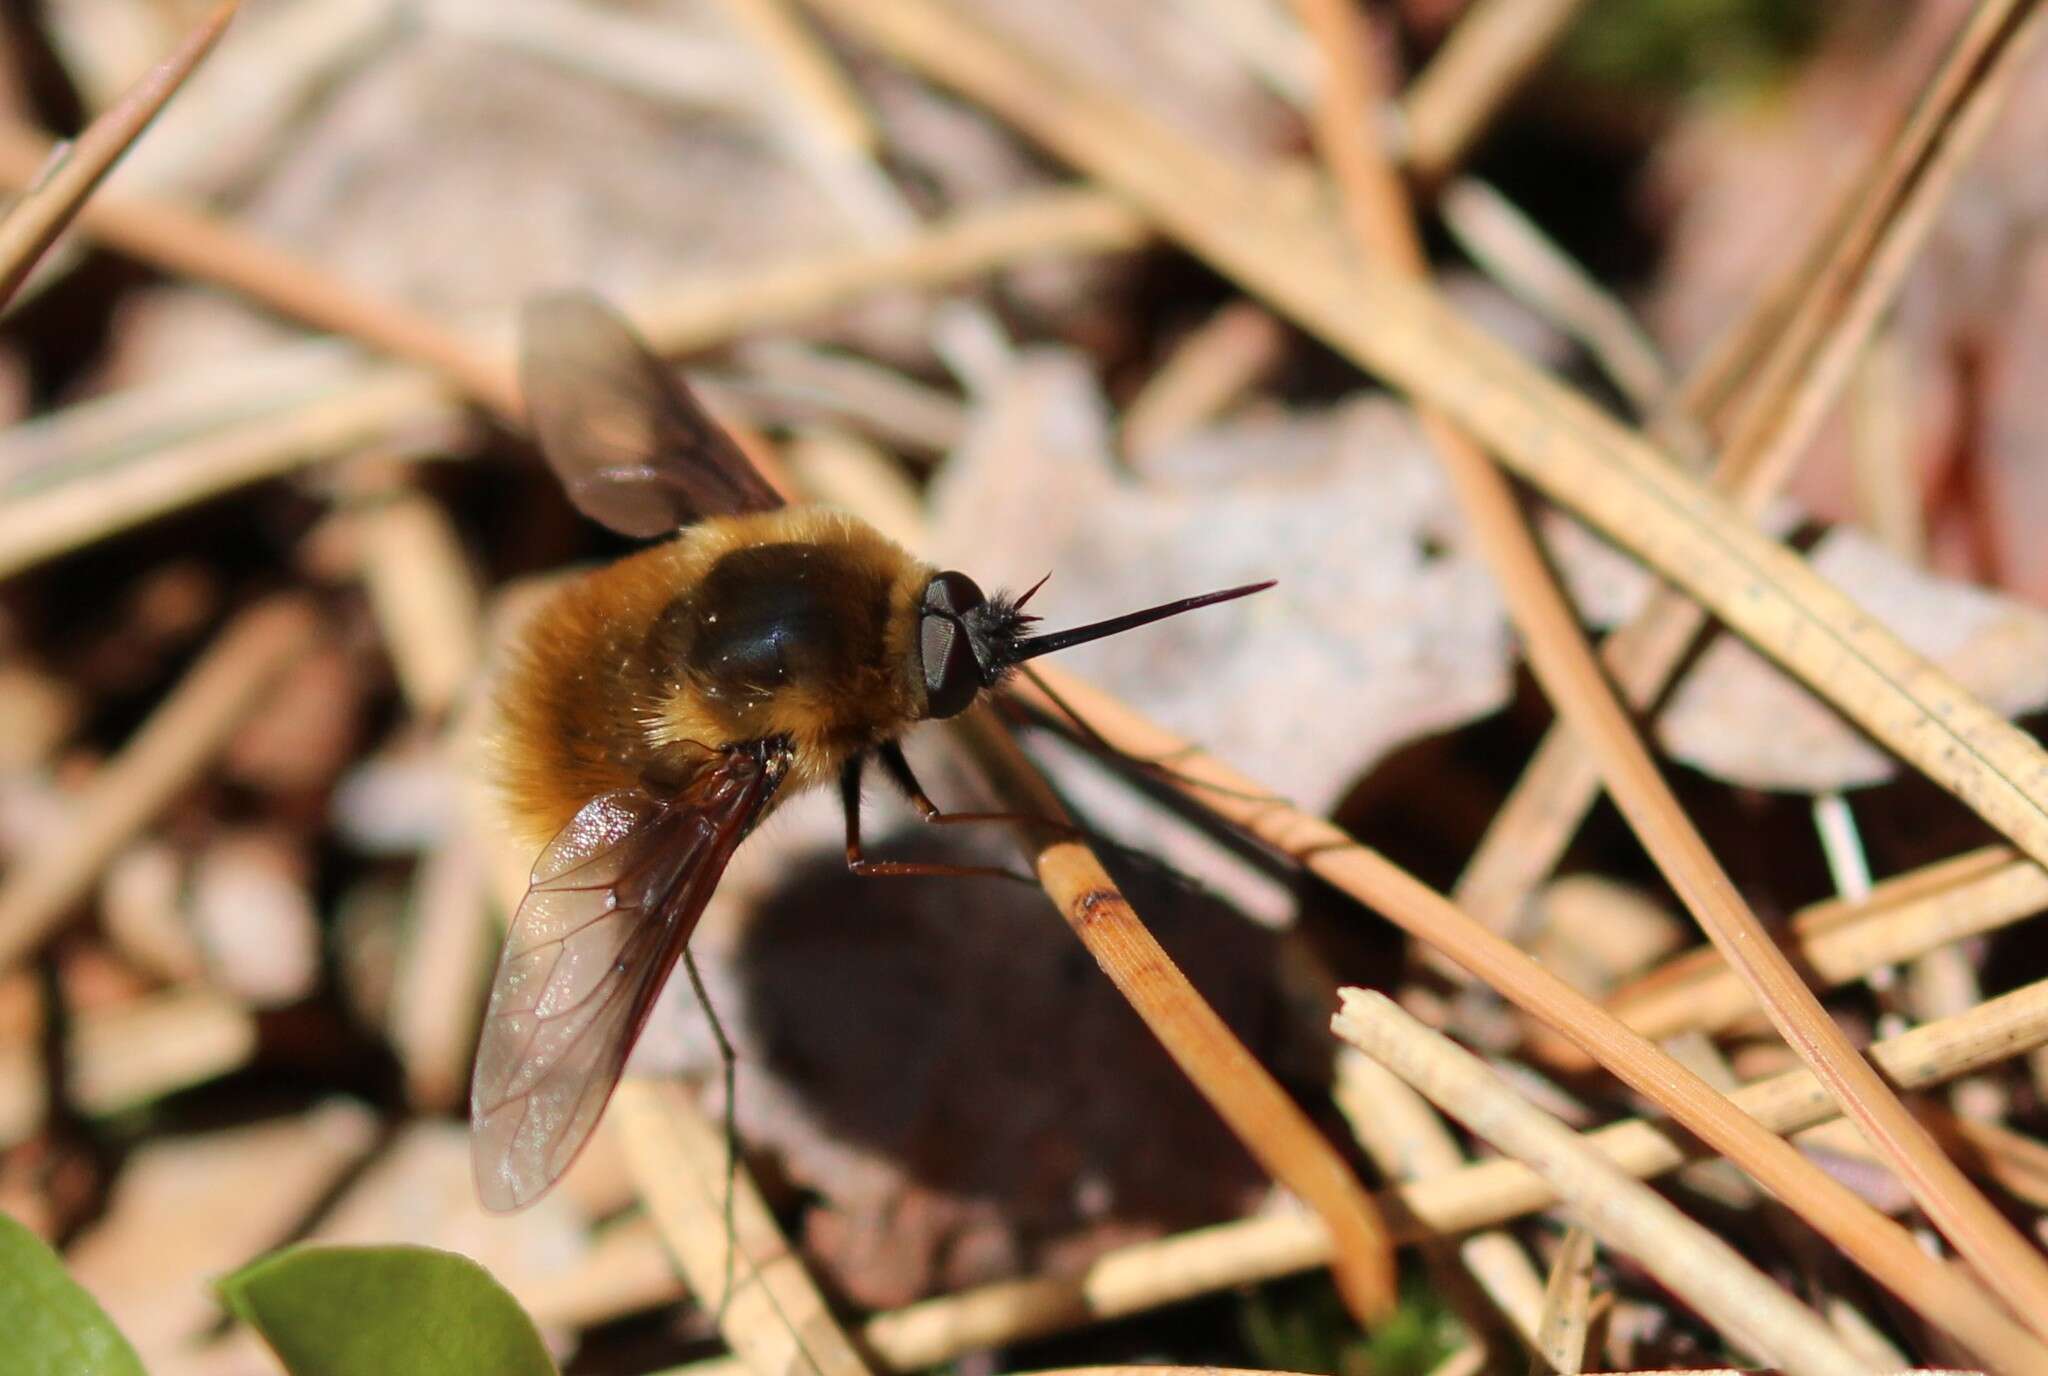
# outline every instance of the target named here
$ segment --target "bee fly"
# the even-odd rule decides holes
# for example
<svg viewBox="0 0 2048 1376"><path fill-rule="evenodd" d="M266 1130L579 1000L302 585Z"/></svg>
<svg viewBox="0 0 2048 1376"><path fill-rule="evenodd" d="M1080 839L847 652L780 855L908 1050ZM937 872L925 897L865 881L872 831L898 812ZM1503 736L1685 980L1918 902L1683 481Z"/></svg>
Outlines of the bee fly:
<svg viewBox="0 0 2048 1376"><path fill-rule="evenodd" d="M966 574L927 567L858 519L822 509L789 506L616 314L588 294L561 294L532 301L522 315L522 383L539 447L583 514L627 536L667 539L565 585L530 620L498 685L490 755L513 828L539 852L529 891L513 916L492 984L471 1089L473 1167L482 1203L498 1212L530 1204L564 1172L594 1128L658 994L738 844L779 802L801 790L836 781L844 801L848 867L860 874L987 872L865 859L859 838L859 781L872 756L928 821L943 818L913 777L896 739L915 722L956 716L1028 659L1271 586L1264 583L1197 596L1056 634L1031 634L1023 597L987 596Z"/></svg>

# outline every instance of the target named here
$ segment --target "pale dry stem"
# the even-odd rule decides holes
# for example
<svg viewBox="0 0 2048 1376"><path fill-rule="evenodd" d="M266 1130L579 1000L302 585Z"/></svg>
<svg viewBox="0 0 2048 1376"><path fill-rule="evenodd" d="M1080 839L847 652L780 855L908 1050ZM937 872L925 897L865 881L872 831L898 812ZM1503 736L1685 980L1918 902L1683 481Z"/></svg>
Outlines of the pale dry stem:
<svg viewBox="0 0 2048 1376"><path fill-rule="evenodd" d="M725 1136L701 1114L683 1086L631 1077L620 1084L608 1111L623 1141L637 1189L679 1268L706 1308L716 1313L728 1344L755 1376L867 1376L868 1367L839 1325L743 1168L729 1177ZM728 1178L736 1189L729 1215L725 1196Z"/></svg>
<svg viewBox="0 0 2048 1376"><path fill-rule="evenodd" d="M1077 1276L1039 1276L987 1285L870 1317L861 1329L863 1343L890 1370L909 1371L944 1363L966 1352L1016 1343L1328 1264L1328 1236L1312 1216L1291 1213L1256 1217L1133 1245L1108 1253ZM2048 1039L2048 982L1995 999L1957 1018L1915 1029L1871 1049L1881 1068L1901 1090L1917 1090L2020 1056ZM1547 1183L1519 1161L1492 1160L1382 1191L1378 1197L1400 1243L1468 1233L1548 1208L1557 1202ZM1837 1107L1805 1070L1793 1070L1734 1092L1733 1103L1775 1133L1791 1133L1837 1119ZM1633 1175L1647 1178L1679 1168L1699 1152L1691 1136L1639 1121L1613 1124L1585 1134L1585 1141ZM683 1369L700 1376L736 1370L738 1363L722 1358ZM628 1303L636 1292L627 1275L621 1282Z"/></svg>
<svg viewBox="0 0 2048 1376"><path fill-rule="evenodd" d="M1402 94L1403 156L1418 181L1428 185L1441 181L1461 163L1500 110L1557 43L1583 5L1585 0L1474 0L1429 63Z"/></svg>
<svg viewBox="0 0 2048 1376"><path fill-rule="evenodd" d="M2038 15L2017 34L1984 22L1982 12L1940 70L1898 136L1880 148L1873 163L1802 259L1812 264L1793 292L1773 288L1759 295L1731 337L1745 343L1709 354L1680 385L1672 415L1704 418L1709 396L1724 402L1727 385L1716 380L1728 355L1755 356L1754 376L1712 480L1752 516L1760 512L1788 478L1916 259L1962 170L2002 109L2016 68L2041 26ZM1553 727L1491 824L1454 890L1458 900L1501 931L1563 852L1600 789L1595 766L1566 727ZM1602 647L1603 660L1632 707L1652 705L1707 620L1698 603L1663 589ZM1984 42L2001 39L1989 67ZM1957 71L1982 74L1973 84L1955 79Z"/></svg>
<svg viewBox="0 0 2048 1376"><path fill-rule="evenodd" d="M399 437L448 425L460 417L435 374L381 365L302 404L107 465L79 461L58 479L0 502L0 577L222 492ZM691 281L633 302L632 314L657 348L672 355L705 348L743 332L786 324L892 287L937 287L1019 263L1063 254L1116 252L1136 248L1150 237L1141 219L1111 195L1086 189L1033 194L941 221L893 244L834 250L733 280ZM493 343L479 339L471 344L486 357Z"/></svg>
<svg viewBox="0 0 2048 1376"><path fill-rule="evenodd" d="M1982 1195L1861 1057L1766 932L1687 817L1604 675L1507 484L1479 446L1442 413L1419 405L1421 426L1446 466L1463 510L1523 636L1528 657L1553 706L1593 757L1621 811L1665 877L1795 1051L1824 1079L1937 1225L2021 1314L2048 1309L2048 1263ZM1363 113L1383 104L1363 49L1367 36L1349 0L1297 0L1325 56L1325 97L1317 123L1318 139L1337 180L1347 219L1363 247L1405 277L1424 279L1427 267L1399 177L1363 135Z"/></svg>
<svg viewBox="0 0 2048 1376"><path fill-rule="evenodd" d="M1741 1109L1509 943L1335 826L1260 789L1257 783L1140 717L1114 699L1049 666L1035 672L1113 748L1138 760L1172 760L1170 780L1193 800L1275 848L1483 979L1506 998L1569 1040L1755 1177L1883 1285L1997 1363L2019 1372L2048 1359L2048 1352L1960 1272L1926 1256L1907 1233L1777 1138ZM1018 691L1049 710L1054 704L1027 688Z"/></svg>
<svg viewBox="0 0 2048 1376"><path fill-rule="evenodd" d="M100 117L51 164L52 150L45 150L16 189L25 192L0 221L0 309L4 309L43 253L83 207L95 188L216 44L238 8L239 0L223 0L175 49Z"/></svg>
<svg viewBox="0 0 2048 1376"><path fill-rule="evenodd" d="M1333 1026L1339 1035L1383 1063L1495 1147L1532 1167L1554 1187L1572 1215L1607 1246L1631 1256L1741 1351L1766 1358L1801 1376L1866 1376L1867 1371L1815 1314L1800 1305L1717 1236L1589 1148L1569 1128L1526 1102L1473 1055L1423 1026L1383 996L1346 988Z"/></svg>

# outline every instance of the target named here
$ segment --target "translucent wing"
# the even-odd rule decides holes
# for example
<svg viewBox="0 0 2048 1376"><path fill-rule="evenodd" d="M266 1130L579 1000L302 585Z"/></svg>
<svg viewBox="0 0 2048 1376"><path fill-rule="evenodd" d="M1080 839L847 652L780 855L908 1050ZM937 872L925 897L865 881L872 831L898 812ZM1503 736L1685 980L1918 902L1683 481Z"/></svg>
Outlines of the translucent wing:
<svg viewBox="0 0 2048 1376"><path fill-rule="evenodd" d="M588 292L564 292L533 298L521 314L521 382L535 438L578 509L613 530L642 539L660 536L705 517L778 508L784 502L686 388L610 307Z"/></svg>
<svg viewBox="0 0 2048 1376"><path fill-rule="evenodd" d="M604 793L584 806L540 856L527 896L514 916L498 963L477 1053L471 1092L472 1156L478 1193L486 1208L503 1213L537 1199L567 1168L595 1126L650 1009L734 850L766 805L779 775L751 751L731 751L705 767L677 797L663 802L638 789Z"/></svg>

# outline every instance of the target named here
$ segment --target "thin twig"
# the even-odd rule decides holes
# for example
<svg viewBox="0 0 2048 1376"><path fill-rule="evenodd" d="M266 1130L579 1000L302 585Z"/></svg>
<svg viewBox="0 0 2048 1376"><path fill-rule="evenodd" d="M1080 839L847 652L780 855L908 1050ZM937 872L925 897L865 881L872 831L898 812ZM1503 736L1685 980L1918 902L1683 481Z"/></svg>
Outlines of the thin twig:
<svg viewBox="0 0 2048 1376"><path fill-rule="evenodd" d="M254 1016L243 1003L210 989L193 986L168 990L103 1009L87 1009L76 1014L67 1030L67 1090L72 1108L100 1117L144 1104L182 1088L224 1075L246 1065L258 1046ZM30 1041L0 1042L0 1149L11 1146L36 1132L47 1109L43 1071Z"/></svg>
<svg viewBox="0 0 2048 1376"><path fill-rule="evenodd" d="M1383 1177L1404 1183L1453 1175L1466 1164L1462 1149L1434 1107L1411 1087L1373 1059L1345 1049L1337 1060L1331 1096ZM1425 1256L1433 1263L1461 1264L1525 1343L1538 1342L1544 1302L1544 1282L1519 1241L1505 1230L1487 1230L1433 1249L1425 1238ZM1467 1320L1474 1332L1486 1332L1498 1326L1491 1321L1479 1327ZM1470 1291L1470 1281L1458 1288Z"/></svg>
<svg viewBox="0 0 2048 1376"><path fill-rule="evenodd" d="M1415 1020L1383 996L1358 989L1343 989L1343 1007L1331 1024L1339 1035L1393 1069L1449 1113L1505 1153L1528 1164L1552 1184L1573 1214L1610 1248L1629 1254L1740 1349L1779 1363L1791 1372L1864 1376L1865 1369L1822 1322L1741 1257L1729 1244L1589 1149L1569 1128L1526 1102L1475 1057Z"/></svg>
<svg viewBox="0 0 2048 1376"><path fill-rule="evenodd" d="M1760 378L1744 412L1750 418L1725 448L1713 481L1753 517L1780 488L1920 251L1949 192L2007 99L2018 64L2039 34L2040 10L2025 30L2009 32L1979 12L1948 56L1897 137L1882 147L1846 204L1827 220L1797 296L1785 301L1775 288L1760 296L1735 334L1748 344L1715 353L1680 386L1677 400L1704 406L1708 374L1732 354L1761 356L1748 370ZM1453 893L1497 929L1503 929L1559 858L1599 791L1594 766L1567 730L1554 726L1495 817ZM1661 589L1632 621L1606 641L1602 657L1631 706L1643 709L1655 701L1705 622L1705 611L1684 596ZM1988 65L1984 47L1999 38ZM1982 73L1974 85L1957 74Z"/></svg>
<svg viewBox="0 0 2048 1376"><path fill-rule="evenodd" d="M479 592L459 538L444 510L431 498L416 490L399 488L368 494L347 514L360 556L360 573L401 687L414 714L427 722L439 721L471 680L478 663Z"/></svg>
<svg viewBox="0 0 2048 1376"><path fill-rule="evenodd" d="M1064 188L1026 194L989 208L961 212L890 243L835 250L738 276L694 280L636 297L632 312L655 346L671 356L701 349L743 332L788 324L893 287L943 287L1009 266L1064 254L1110 253L1136 249L1151 239L1149 227L1121 199L1093 189Z"/></svg>
<svg viewBox="0 0 2048 1376"><path fill-rule="evenodd" d="M380 365L310 401L171 446L71 475L0 503L0 577L226 490L416 431L450 424L458 418L437 378L417 370ZM672 355L704 348L746 331L790 323L893 287L941 287L1013 264L1064 254L1118 252L1136 247L1150 237L1140 218L1107 193L1069 189L1031 195L936 223L894 244L834 250L732 279L694 280L635 301L631 312L655 346Z"/></svg>
<svg viewBox="0 0 2048 1376"><path fill-rule="evenodd" d="M1877 332L1859 358L1850 385L1851 462L1857 522L1906 563L1919 565L1925 558L1924 504L1913 452L1912 375L1907 347L1895 329Z"/></svg>
<svg viewBox="0 0 2048 1376"><path fill-rule="evenodd" d="M2019 1311L2048 1312L2048 1263L1989 1203L1861 1057L1766 932L1681 807L1603 673L1520 510L1515 494L1478 445L1439 412L1418 406L1420 425L1450 474L1453 488L1524 640L1526 654L1557 712L1595 759L1612 797L1672 887L1790 1045L1828 1084L1938 1226ZM1325 97L1317 119L1317 135L1343 196L1346 217L1365 248L1407 277L1422 279L1427 267L1399 177L1364 135L1362 114L1378 103L1364 49L1368 37L1350 0L1297 0L1325 58Z"/></svg>
<svg viewBox="0 0 2048 1376"><path fill-rule="evenodd" d="M1537 1357L1531 1367L1534 1376L1577 1376L1584 1371L1592 1308L1592 1275L1596 1240L1592 1232L1576 1224L1568 1229L1553 1261L1545 1291Z"/></svg>
<svg viewBox="0 0 2048 1376"><path fill-rule="evenodd" d="M1474 0L1429 63L1403 93L1401 104L1405 159L1417 180L1427 185L1439 183L1461 164L1480 135L1565 32L1585 0Z"/></svg>
<svg viewBox="0 0 2048 1376"><path fill-rule="evenodd" d="M1941 862L1879 884L1861 900L1828 899L1800 910L1790 922L1785 943L1822 987L1857 980L1880 966L1905 961L1964 937L1998 929L2048 908L2048 871L2002 847L1990 847ZM1610 1011L1646 1036L1659 1039L1685 1029L1719 1032L1756 1010L1752 995L1713 948L1698 948L1681 955L1616 991L1606 1002Z"/></svg>
<svg viewBox="0 0 2048 1376"><path fill-rule="evenodd" d="M771 60L792 101L841 155L870 160L880 147L880 139L857 88L845 76L815 38L787 7L786 0L721 0L724 11Z"/></svg>
<svg viewBox="0 0 2048 1376"><path fill-rule="evenodd" d="M308 463L380 441L420 419L455 420L433 379L411 370L381 367L358 382L306 404L152 451L111 466L79 473L0 503L0 577L247 483L282 475Z"/></svg>
<svg viewBox="0 0 2048 1376"><path fill-rule="evenodd" d="M240 0L223 0L208 17L191 30L180 45L93 122L52 168L48 152L38 159L26 182L17 187L25 193L0 221L0 310L5 308L40 257L82 207L95 188L211 50L236 12Z"/></svg>
<svg viewBox="0 0 2048 1376"><path fill-rule="evenodd" d="M1887 1288L2002 1367L2021 1372L2048 1359L2048 1352L1961 1272L1928 1258L1908 1234L1663 1053L1526 955L1418 881L1326 820L1295 808L1222 762L1143 718L1112 697L1049 665L1034 671L1113 748L1137 760L1172 760L1171 783L1208 810L1240 827L1456 962L1562 1036L1738 1164L1781 1199L1798 1201L1801 1217ZM1051 712L1055 705L1030 686L1019 686L1018 694Z"/></svg>
<svg viewBox="0 0 2048 1376"><path fill-rule="evenodd" d="M1257 303L1239 300L1228 303L1184 337L1123 412L1120 428L1120 445L1127 461L1140 468L1152 454L1220 414L1279 363L1287 344L1287 330Z"/></svg>
<svg viewBox="0 0 2048 1376"><path fill-rule="evenodd" d="M1285 1214L1256 1217L1116 1249L1077 1275L1034 1277L992 1284L872 1316L861 1328L862 1343L891 1371L909 1371L940 1365L968 1351L1005 1346L1327 1264L1328 1236L1312 1216ZM1954 1019L1913 1030L1871 1049L1881 1068L1901 1090L1923 1089L2024 1054L2048 1038L2048 981L1993 1000ZM1455 1236L1549 1208L1557 1201L1546 1182L1520 1162L1496 1159L1380 1192L1379 1198L1400 1243ZM1734 1104L1774 1132L1789 1133L1837 1119L1835 1105L1805 1070L1793 1070L1735 1092ZM1635 1176L1649 1177L1678 1168L1700 1152L1694 1138L1640 1121L1615 1124L1584 1135L1586 1141ZM739 1364L721 1359L684 1368L696 1376L715 1376Z"/></svg>
<svg viewBox="0 0 2048 1376"><path fill-rule="evenodd" d="M1024 131L1133 196L1189 247L1343 349L1354 360L1436 406L1535 481L1691 593L2032 852L2048 854L2048 761L2040 747L1923 660L1788 552L1683 475L1668 458L1447 310L1434 296L1383 267L1355 260L1325 223L1282 213L1247 213L1258 202L1242 174L1108 92L1046 65L931 0L810 0L813 5L903 60L990 105ZM2048 1290L2048 1267L1924 1139L1863 1063L1852 1058L1831 1065L1884 1122L1923 1199L1971 1255L1998 1257L1991 1280L2010 1294ZM1667 1059L1653 1078L1637 1047L1606 1044L1609 1066L1643 1078L1731 1137L1744 1131L1723 1116L1726 1105L1695 1077L1674 1078ZM1844 1191L1807 1211L1881 1242L1861 1257L1893 1270L1905 1240ZM1944 1327L1978 1336L1993 1313L1977 1291L1950 1284L1943 1291L1967 1309L1942 1313ZM1517 997L1550 1003L1563 994L1524 969ZM1812 996L1778 967L1758 971L1778 984L1779 1005ZM1442 903L1403 874L1395 907ZM1685 874L1690 891L1706 895L1719 875L1711 868ZM1785 1148L1749 1138L1743 1148L1766 1160ZM1309 861L1320 873L1366 853ZM2020 1306L2048 1325L2048 1301ZM1489 970L1509 969L1490 951Z"/></svg>
<svg viewBox="0 0 2048 1376"><path fill-rule="evenodd" d="M2032 853L2048 855L2048 754L1919 655L1790 552L1685 476L1667 455L1452 312L1432 293L1350 253L1327 223L1276 209L1260 215L1257 182L1108 93L1049 67L931 0L810 0L811 4L920 69L990 104L1033 137L1114 183L1205 258L1342 349L1352 360L1443 410L1515 469L1699 599L1781 664Z"/></svg>
<svg viewBox="0 0 2048 1376"><path fill-rule="evenodd" d="M1610 380L1640 414L1651 414L1666 401L1672 381L1655 345L1626 308L1535 226L1513 203L1492 186L1473 177L1460 177L1447 187L1436 203L1446 229L1490 276L1585 347ZM1704 448L1704 440L1695 435L1692 445Z"/></svg>
<svg viewBox="0 0 2048 1376"><path fill-rule="evenodd" d="M412 883L409 928L394 972L386 1015L387 1036L404 1070L407 1101L417 1109L433 1112L457 1108L463 1101L476 1031L476 1010L482 1004L494 939L484 842L472 832L458 829L422 860Z"/></svg>

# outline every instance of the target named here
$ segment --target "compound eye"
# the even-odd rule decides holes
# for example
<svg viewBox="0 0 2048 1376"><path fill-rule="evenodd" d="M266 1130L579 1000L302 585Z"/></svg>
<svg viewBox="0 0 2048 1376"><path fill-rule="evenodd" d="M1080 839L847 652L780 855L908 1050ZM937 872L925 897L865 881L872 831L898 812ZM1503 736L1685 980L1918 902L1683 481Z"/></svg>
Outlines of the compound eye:
<svg viewBox="0 0 2048 1376"><path fill-rule="evenodd" d="M959 622L944 614L928 613L921 618L919 645L929 719L951 718L966 709L984 685L968 636Z"/></svg>
<svg viewBox="0 0 2048 1376"><path fill-rule="evenodd" d="M928 614L936 613L956 617L973 608L983 605L986 599L980 588L966 574L948 570L935 575L928 583L924 592L923 609Z"/></svg>

